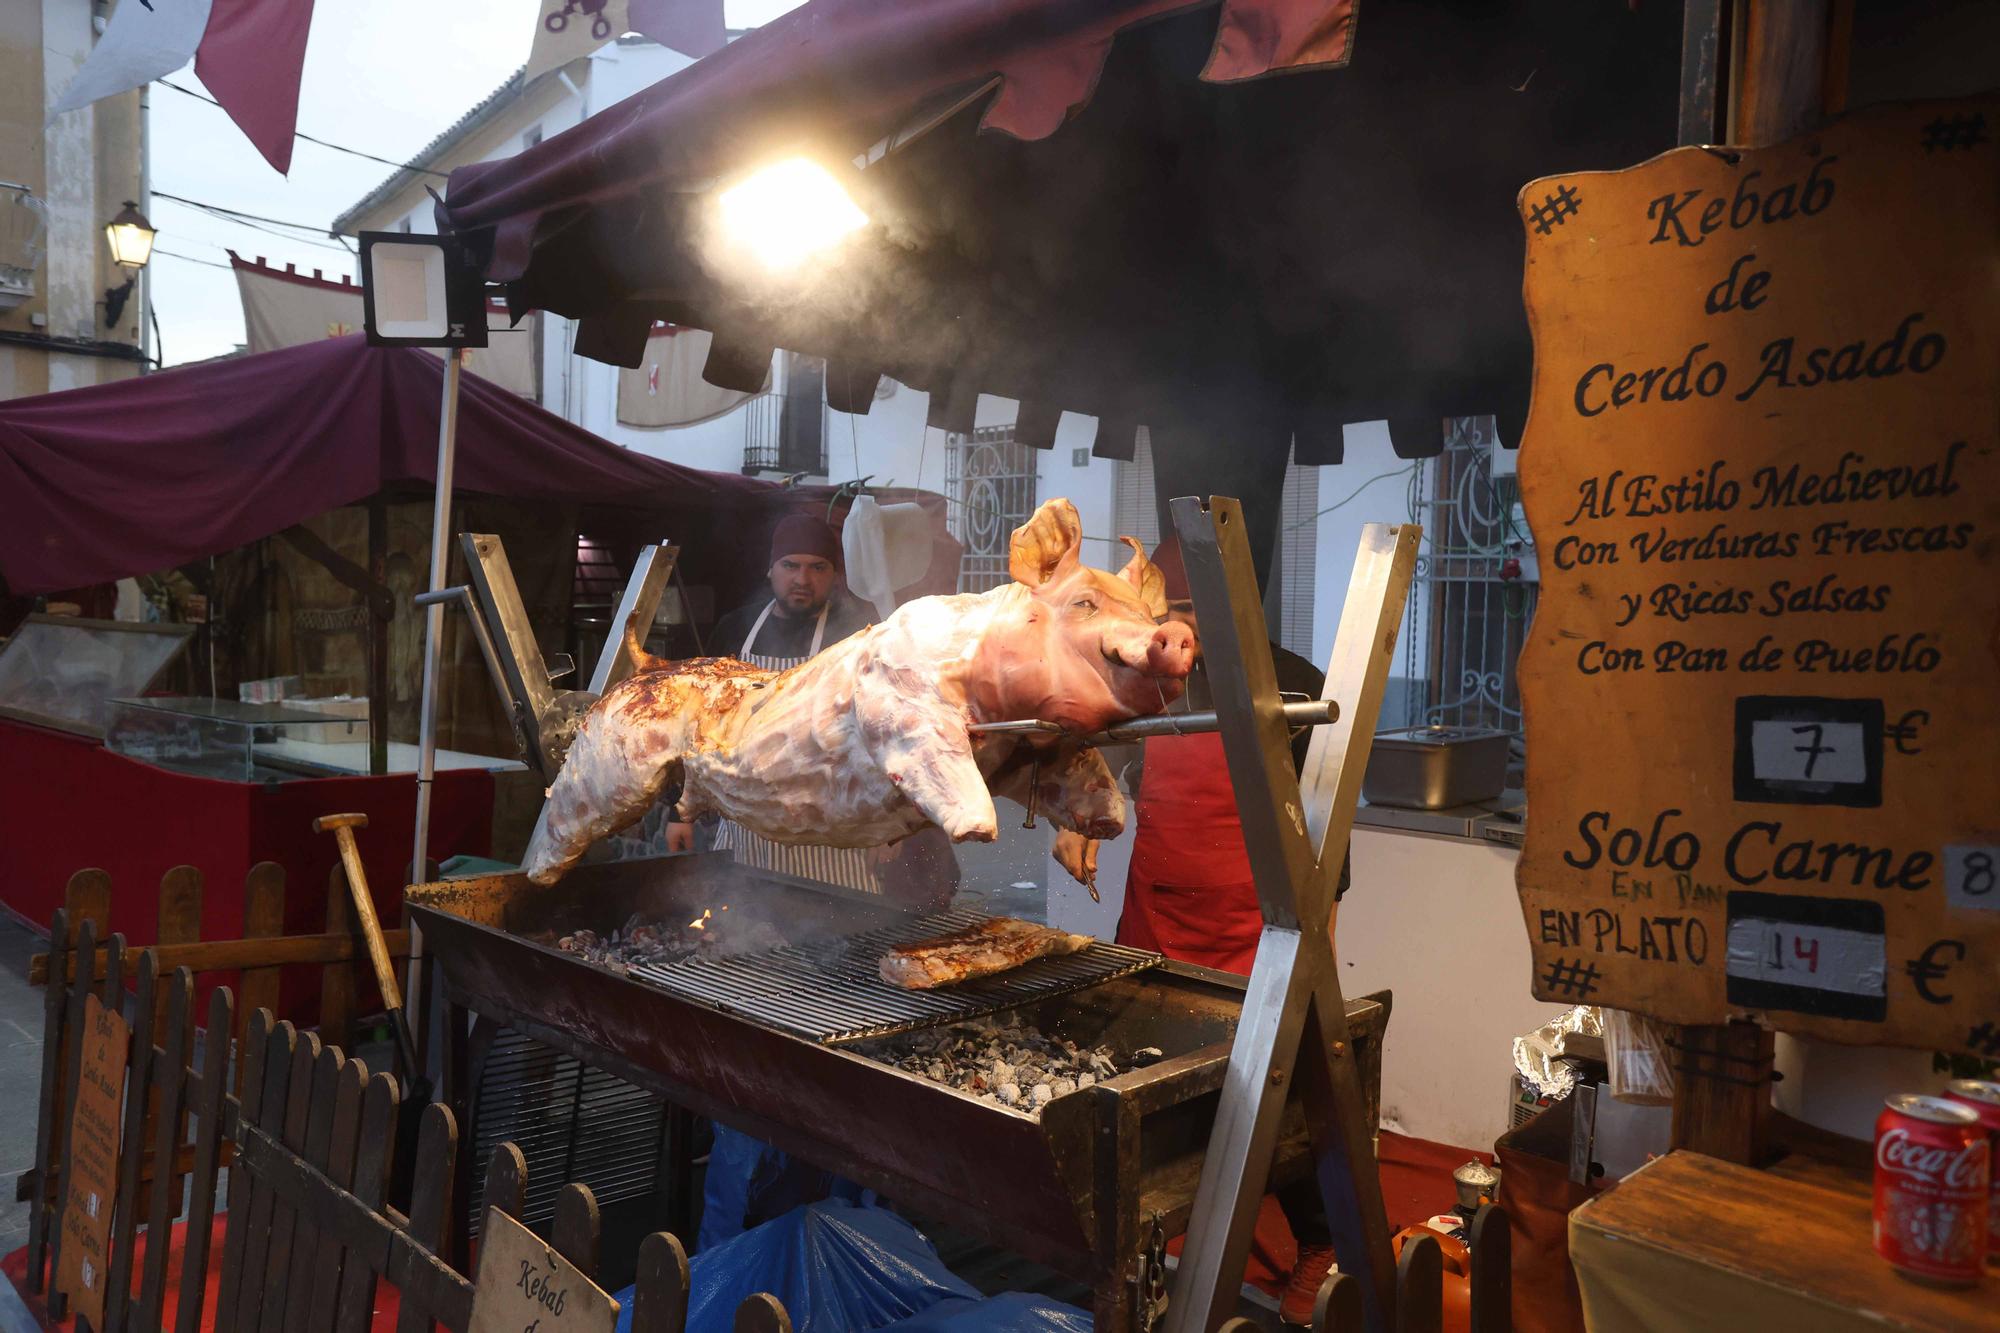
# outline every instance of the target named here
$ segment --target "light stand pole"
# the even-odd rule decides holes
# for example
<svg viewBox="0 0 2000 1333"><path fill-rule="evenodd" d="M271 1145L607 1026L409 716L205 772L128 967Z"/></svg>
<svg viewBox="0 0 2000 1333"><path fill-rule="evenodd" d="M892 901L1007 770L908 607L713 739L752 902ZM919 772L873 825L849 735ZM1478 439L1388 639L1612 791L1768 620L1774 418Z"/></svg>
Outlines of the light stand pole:
<svg viewBox="0 0 2000 1333"><path fill-rule="evenodd" d="M434 496L429 593L434 598L447 588L456 439L464 348L487 346L486 305L481 261L456 236L366 232L360 236L364 328L370 346L432 348L444 356ZM427 860L435 757L444 606L439 600L426 602L414 832L409 882L422 881ZM420 935L412 925L406 989L411 1022L423 1051L429 1048L429 1010L422 981L423 948Z"/></svg>
<svg viewBox="0 0 2000 1333"><path fill-rule="evenodd" d="M435 772L437 694L445 607L442 601L431 601L425 608L425 638L421 684L416 806L410 883L425 880L432 788ZM435 595L447 587L455 444L463 351L453 347L445 352L435 479L429 591ZM412 997L418 1023L424 1020L419 974L422 956L421 936L412 923L406 993Z"/></svg>

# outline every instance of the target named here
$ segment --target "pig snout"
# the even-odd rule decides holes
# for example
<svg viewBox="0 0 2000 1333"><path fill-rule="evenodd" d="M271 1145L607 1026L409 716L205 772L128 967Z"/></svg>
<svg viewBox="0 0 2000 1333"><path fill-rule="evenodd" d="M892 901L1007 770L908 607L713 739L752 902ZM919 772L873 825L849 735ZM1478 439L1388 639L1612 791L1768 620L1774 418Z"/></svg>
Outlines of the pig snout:
<svg viewBox="0 0 2000 1333"><path fill-rule="evenodd" d="M1105 645L1106 655L1121 664L1148 677L1161 677L1178 680L1187 678L1191 670L1194 658L1194 635L1186 625L1172 621L1155 626L1150 635L1133 635Z"/></svg>

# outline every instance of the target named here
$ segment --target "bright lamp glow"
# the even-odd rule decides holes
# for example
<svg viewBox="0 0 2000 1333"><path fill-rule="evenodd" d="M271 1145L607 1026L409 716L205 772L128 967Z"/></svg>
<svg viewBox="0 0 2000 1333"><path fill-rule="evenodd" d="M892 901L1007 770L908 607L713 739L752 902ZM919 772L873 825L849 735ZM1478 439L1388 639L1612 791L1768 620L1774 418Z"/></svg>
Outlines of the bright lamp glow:
<svg viewBox="0 0 2000 1333"><path fill-rule="evenodd" d="M834 177L817 164L800 157L765 166L719 195L721 216L727 237L751 252L767 269L790 270L810 256L829 248L868 223L868 218Z"/></svg>
<svg viewBox="0 0 2000 1333"><path fill-rule="evenodd" d="M104 229L114 262L121 267L137 270L145 267L149 261L156 231L132 201L125 201L124 206Z"/></svg>

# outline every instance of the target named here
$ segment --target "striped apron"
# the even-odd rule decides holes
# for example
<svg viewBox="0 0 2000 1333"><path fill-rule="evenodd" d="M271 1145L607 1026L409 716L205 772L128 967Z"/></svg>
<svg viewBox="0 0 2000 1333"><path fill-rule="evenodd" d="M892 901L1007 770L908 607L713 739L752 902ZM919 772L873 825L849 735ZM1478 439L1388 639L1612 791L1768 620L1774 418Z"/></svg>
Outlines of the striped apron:
<svg viewBox="0 0 2000 1333"><path fill-rule="evenodd" d="M738 862L759 869L826 882L870 893L882 891L866 849L851 849L774 843L724 817L717 826L713 848L732 852ZM784 670L803 663L822 650L828 607L822 606L807 656L781 657L758 655L752 651L757 636L771 613L772 602L757 617L735 657L761 669Z"/></svg>

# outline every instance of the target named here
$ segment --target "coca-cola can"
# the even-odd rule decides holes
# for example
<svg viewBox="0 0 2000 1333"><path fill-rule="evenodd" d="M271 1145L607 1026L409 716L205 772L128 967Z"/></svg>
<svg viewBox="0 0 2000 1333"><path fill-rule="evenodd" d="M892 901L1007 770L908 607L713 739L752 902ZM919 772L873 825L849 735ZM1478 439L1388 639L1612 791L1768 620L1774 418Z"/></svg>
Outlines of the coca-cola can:
<svg viewBox="0 0 2000 1333"><path fill-rule="evenodd" d="M2000 1082L1965 1079L1948 1083L1945 1093L1947 1099L1971 1107L1986 1130L1989 1142L1989 1167L1992 1178L1988 1198L1988 1236L1987 1253L1989 1263L2000 1264L2000 1169L1992 1169L2000 1160Z"/></svg>
<svg viewBox="0 0 2000 1333"><path fill-rule="evenodd" d="M1990 1186L1990 1149L1985 1128L1971 1107L1939 1097L1907 1093L1890 1096L1876 1124L1873 1223L1875 1249L1906 1277L1937 1285L1966 1286L1979 1281L1987 1240L1987 1209Z"/></svg>

